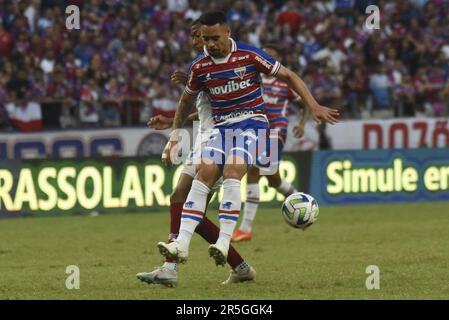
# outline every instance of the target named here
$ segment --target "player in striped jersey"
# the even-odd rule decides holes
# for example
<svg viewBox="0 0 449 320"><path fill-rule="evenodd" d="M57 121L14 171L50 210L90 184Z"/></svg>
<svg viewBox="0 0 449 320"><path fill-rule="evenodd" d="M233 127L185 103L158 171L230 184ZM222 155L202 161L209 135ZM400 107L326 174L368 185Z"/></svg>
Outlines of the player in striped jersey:
<svg viewBox="0 0 449 320"><path fill-rule="evenodd" d="M283 81L274 77L269 77L262 75L263 89L263 96L265 104L265 111L268 118L270 129L270 136L274 139L278 139L278 160L272 164L276 166L275 173L266 175L270 187L274 188L286 197L297 191L292 184L285 180L281 179L278 167L282 154L287 135L288 119L288 113L287 109L289 101L295 104L304 111L301 120L295 126L293 130L296 137L303 136L305 123L310 115L310 110L304 106L300 97ZM252 239L252 225L255 218L259 202L259 180L264 168L260 168L256 165L249 168L247 175L247 199L244 208L244 213L240 227L233 234L232 241L236 242L243 241L248 241ZM269 44L263 48L269 55L279 61L280 55L277 46Z"/></svg>
<svg viewBox="0 0 449 320"><path fill-rule="evenodd" d="M215 129L198 165L198 170L183 209L179 234L176 240L165 245L161 253L180 262L187 261L190 242L194 231L203 218L210 189L219 177L223 176L223 196L219 211L220 234L216 243L209 246L209 253L218 265L225 265L232 235L239 216L241 204L241 179L246 174L248 166L254 165L268 148L265 140L268 128L268 123L265 112L259 73L276 76L285 81L304 101L311 110L314 118L332 123L337 123L338 111L319 105L300 78L262 50L241 42L237 43L230 37L230 30L223 12L206 12L200 17L202 38L204 43L204 54L200 55L192 64L186 88L180 99L173 124L173 132L164 152L167 165L172 162L173 150L178 149L178 128L182 127L189 113L190 107L199 91L207 91L212 105L212 114L215 124Z"/></svg>
<svg viewBox="0 0 449 320"><path fill-rule="evenodd" d="M182 170L180 177L174 190L170 197L170 230L168 242L173 241L178 235L181 219L182 208L192 184L193 179L196 173L195 157L199 155L213 130L214 125L212 120L211 105L206 93L202 92L197 98L195 104L197 112L189 116L190 120L199 120L199 131L194 145ZM178 264L168 256L163 265L150 272L142 272L137 274L138 279L149 284L160 284L169 287L175 287L178 283ZM231 268L231 273L228 279L222 283L228 284L254 280L256 273L254 269L244 260L235 248L234 249L231 245L227 261ZM202 221L194 231L211 244L217 240L219 235L219 230L217 226L205 216ZM159 130L167 129L172 125L173 119L168 118L159 115L150 119L148 125L153 128ZM200 26L198 21L193 21L191 28L191 37L192 45L198 52L202 50L202 41L200 35ZM172 83L185 85L187 81L187 76L181 71L176 71L172 77ZM208 198L221 187L222 179L219 179L212 188Z"/></svg>

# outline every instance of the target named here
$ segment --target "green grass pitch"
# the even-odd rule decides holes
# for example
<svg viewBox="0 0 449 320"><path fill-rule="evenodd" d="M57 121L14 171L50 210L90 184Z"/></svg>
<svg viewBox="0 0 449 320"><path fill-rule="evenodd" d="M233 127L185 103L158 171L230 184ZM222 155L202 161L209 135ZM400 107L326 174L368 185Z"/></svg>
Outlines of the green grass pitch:
<svg viewBox="0 0 449 320"><path fill-rule="evenodd" d="M144 214L115 214L94 216L70 216L0 220L0 299L449 299L449 202L435 203L322 207L317 223L305 232L291 228L283 221L279 209L263 208L259 211L255 224L255 236L252 242L237 244L237 249L257 271L256 282L224 286L219 283L228 277L228 268L216 267L207 253L207 244L196 234L192 240L188 264L180 266L178 287L173 289L142 283L134 277L137 272L148 271L161 264L162 260L155 246L157 242L167 238L169 215L164 213ZM67 265L77 265L80 270L80 290L68 290L65 286ZM371 264L380 268L380 290L369 290L365 287L366 269ZM216 222L216 213L212 211L208 213Z"/></svg>

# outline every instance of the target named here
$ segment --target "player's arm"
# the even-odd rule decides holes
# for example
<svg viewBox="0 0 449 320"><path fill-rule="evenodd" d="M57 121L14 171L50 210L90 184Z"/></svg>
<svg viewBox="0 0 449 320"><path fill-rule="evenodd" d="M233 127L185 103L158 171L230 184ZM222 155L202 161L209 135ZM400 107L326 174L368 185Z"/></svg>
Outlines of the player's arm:
<svg viewBox="0 0 449 320"><path fill-rule="evenodd" d="M154 129L159 130L163 130L172 127L173 123L173 118L166 117L162 115L158 115L151 118L150 119L147 123L147 126Z"/></svg>
<svg viewBox="0 0 449 320"><path fill-rule="evenodd" d="M167 129L172 127L173 125L174 118L164 117L166 116L161 115L157 115L157 116L150 118L150 119L147 123L148 127L158 130L162 130ZM198 112L196 112L191 114L187 117L186 124L188 125L192 124L195 121L199 121Z"/></svg>
<svg viewBox="0 0 449 320"><path fill-rule="evenodd" d="M280 79L286 82L292 90L296 92L302 99L306 105L310 110L313 117L319 124L322 120L331 124L334 124L338 122L337 118L339 114L338 110L337 110L322 106L317 102L301 78L295 73L281 65L280 69L275 76Z"/></svg>
<svg viewBox="0 0 449 320"><path fill-rule="evenodd" d="M187 119L190 113L191 107L193 104L195 99L195 95L190 94L184 91L180 98L173 122L172 127L173 130L170 135L170 138L166 145L162 154L162 162L166 165L172 165L173 161L177 158L178 148L179 148L178 143L179 139L178 134L179 134L178 130L183 126Z"/></svg>
<svg viewBox="0 0 449 320"><path fill-rule="evenodd" d="M191 109L192 105L194 105L195 100L195 96L190 94L185 91L184 91L180 98L174 118L172 128L173 130L172 137L177 135L173 133L176 133L176 130L184 126L185 123L189 116Z"/></svg>
<svg viewBox="0 0 449 320"><path fill-rule="evenodd" d="M191 65L187 79L186 85L185 89L180 98L178 104L175 115L173 121L172 128L173 130L170 135L170 138L164 150L162 155L162 159L163 163L167 165L172 165L173 161L177 156L179 136L179 129L183 126L187 119L191 111L191 107L194 103L197 95L201 89L201 85L195 73L192 69L193 65Z"/></svg>
<svg viewBox="0 0 449 320"><path fill-rule="evenodd" d="M188 117L187 120L187 124L188 122L189 124L194 122L195 121L199 121L199 119L198 112L193 112L195 113L191 113Z"/></svg>
<svg viewBox="0 0 449 320"><path fill-rule="evenodd" d="M174 84L179 85L183 85L183 86L187 85L188 78L188 74L181 70L177 70L172 74L171 78L171 82ZM191 113L187 118L186 124L190 124L194 121L199 121L198 112L194 112L196 113Z"/></svg>
<svg viewBox="0 0 449 320"><path fill-rule="evenodd" d="M185 84L185 89L179 100L178 105L173 122L172 129L174 130L171 135L176 134L176 130L182 127L187 119L190 113L191 107L194 103L197 95L200 90L200 84L196 75L192 70L193 65L191 65L190 70L188 75L178 69L172 76L171 79L172 83Z"/></svg>
<svg viewBox="0 0 449 320"><path fill-rule="evenodd" d="M174 118L166 117L162 115L158 115L153 117L147 122L147 126L154 129L159 130L164 130L173 127ZM171 82L175 85L181 85L185 86L187 82L188 78L188 74L180 70L176 70L171 77ZM199 119L197 112L191 114L187 117L186 124L190 124Z"/></svg>
<svg viewBox="0 0 449 320"><path fill-rule="evenodd" d="M172 74L171 78L171 82L176 85L178 85L185 86L188 80L188 74L181 70L177 70Z"/></svg>

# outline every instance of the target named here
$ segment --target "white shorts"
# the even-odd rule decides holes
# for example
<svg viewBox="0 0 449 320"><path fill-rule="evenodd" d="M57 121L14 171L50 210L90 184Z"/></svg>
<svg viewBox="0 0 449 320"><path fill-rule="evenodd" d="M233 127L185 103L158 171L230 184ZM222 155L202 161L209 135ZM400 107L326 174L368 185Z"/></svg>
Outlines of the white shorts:
<svg viewBox="0 0 449 320"><path fill-rule="evenodd" d="M181 172L182 174L186 174L194 178L196 174L197 170L197 164L201 155L202 149L207 145L208 141L209 134L206 139L204 133L201 137L199 133L196 139L194 146L189 153L186 159L185 163ZM223 177L220 177L216 182L210 191L215 192L219 191L223 183Z"/></svg>

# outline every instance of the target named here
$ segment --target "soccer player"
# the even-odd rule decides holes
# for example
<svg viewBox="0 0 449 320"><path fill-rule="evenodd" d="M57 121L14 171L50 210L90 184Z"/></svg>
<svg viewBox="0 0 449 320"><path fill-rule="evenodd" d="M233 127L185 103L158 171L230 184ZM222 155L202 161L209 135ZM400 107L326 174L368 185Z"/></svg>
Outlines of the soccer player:
<svg viewBox="0 0 449 320"><path fill-rule="evenodd" d="M288 119L288 113L287 108L289 101L304 109L303 114L299 123L295 125L293 131L296 137L303 136L305 123L310 115L310 110L304 106L300 97L288 87L287 83L274 77L269 77L262 75L263 91L263 95L265 106L265 111L268 118L270 130L270 134L274 139L278 139L278 150L277 154L278 158L274 165L278 165L282 156L283 150L287 135ZM252 240L252 225L255 218L259 202L259 181L262 168L255 166L248 168L247 179L247 199L244 208L243 218L240 227L233 233L232 242L247 241ZM274 174L266 174L270 187L274 188L286 197L298 191L287 181L281 179L278 167ZM280 55L276 45L270 44L263 47L263 50L279 62Z"/></svg>
<svg viewBox="0 0 449 320"><path fill-rule="evenodd" d="M263 153L256 150L264 149L264 138L268 129L268 121L265 113L259 72L284 80L303 100L310 109L315 120L323 120L333 124L337 122L338 111L319 105L313 97L302 80L294 73L286 68L262 50L241 42L236 43L230 36L230 30L223 12L212 11L204 13L200 18L201 34L204 44L204 53L194 60L191 66L187 86L179 101L173 124L173 131L164 151L166 164L170 164L178 146L178 133L176 129L181 128L189 114L190 108L199 92L207 89L212 107L212 114L215 126L211 139L203 151L196 175L186 201L183 206L182 218L178 238L167 244L161 241L158 245L160 253L179 262L187 261L190 242L194 231L203 218L206 207L208 194L219 177L223 176L223 196L219 211L220 234L216 243L209 246L209 253L217 265L224 265L228 254L231 238L239 216L241 205L241 179L246 174L248 165L253 165Z"/></svg>
<svg viewBox="0 0 449 320"><path fill-rule="evenodd" d="M198 119L200 123L199 130L194 147L190 153L184 166L177 184L170 198L170 230L168 242L173 241L178 235L181 218L182 206L186 199L196 173L196 169L194 157L199 155L205 143L208 139L212 131L214 125L212 119L210 101L204 93L200 93L197 98L196 103L197 113L189 115L190 120L194 120ZM137 278L150 284L161 284L170 287L174 287L178 284L177 265L175 260L167 257L165 263L151 272L143 272L137 274ZM243 259L231 245L227 261L231 268L231 273L229 277L223 284L227 284L254 280L256 273L254 269L247 263ZM195 231L207 241L212 244L218 239L219 233L218 227L205 216ZM198 21L193 21L191 28L191 37L192 45L199 53L202 49L202 40L200 36L200 25ZM160 130L168 128L172 125L173 120L162 116L156 116L149 120L148 126ZM172 82L185 85L187 80L182 72L177 71L172 77ZM207 203L214 192L219 190L223 179L219 179L214 185L207 201Z"/></svg>

